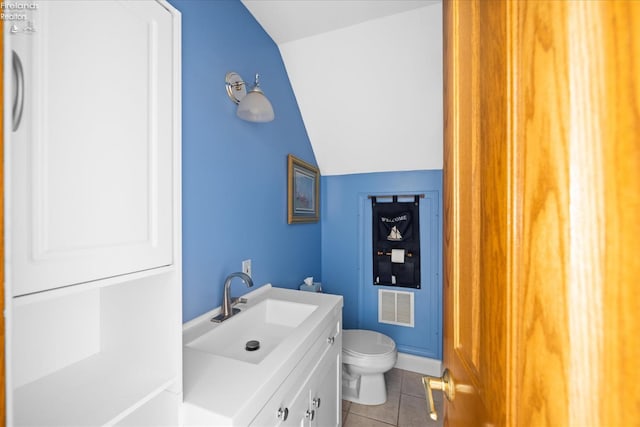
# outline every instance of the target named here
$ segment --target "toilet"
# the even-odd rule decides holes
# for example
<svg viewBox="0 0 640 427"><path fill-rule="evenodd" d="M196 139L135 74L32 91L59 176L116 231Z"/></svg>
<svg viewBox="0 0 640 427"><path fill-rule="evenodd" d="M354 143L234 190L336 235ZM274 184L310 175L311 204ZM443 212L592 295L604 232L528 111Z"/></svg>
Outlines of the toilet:
<svg viewBox="0 0 640 427"><path fill-rule="evenodd" d="M395 343L390 337L374 331L353 329L355 330L343 330L342 347L343 376L342 383L343 399L353 402L368 405L377 405L385 403L387 398L386 385L384 373L390 370L395 365L397 358L397 351Z"/></svg>

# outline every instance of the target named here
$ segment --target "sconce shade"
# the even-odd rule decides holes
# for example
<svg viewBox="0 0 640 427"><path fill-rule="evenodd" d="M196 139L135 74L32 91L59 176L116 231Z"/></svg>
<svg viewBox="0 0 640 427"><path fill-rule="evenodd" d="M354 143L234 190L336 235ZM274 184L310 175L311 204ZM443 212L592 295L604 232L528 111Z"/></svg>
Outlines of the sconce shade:
<svg viewBox="0 0 640 427"><path fill-rule="evenodd" d="M259 87L257 85L243 97L238 106L237 111L237 116L244 120L254 122L269 122L273 120L275 116L273 108L270 102Z"/></svg>
<svg viewBox="0 0 640 427"><path fill-rule="evenodd" d="M246 84L238 74L234 72L229 72L225 77L227 92L230 99L238 105L236 114L241 119L252 122L271 122L275 117L273 108L270 102L259 87L259 75L256 73L254 86L247 94L246 89Z"/></svg>

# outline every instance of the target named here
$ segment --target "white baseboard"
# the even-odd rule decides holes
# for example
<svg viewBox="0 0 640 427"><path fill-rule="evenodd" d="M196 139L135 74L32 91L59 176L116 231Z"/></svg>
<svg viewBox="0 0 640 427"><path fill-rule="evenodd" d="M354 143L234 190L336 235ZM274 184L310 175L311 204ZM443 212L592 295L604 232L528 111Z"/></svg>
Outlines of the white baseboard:
<svg viewBox="0 0 640 427"><path fill-rule="evenodd" d="M418 356L408 354L399 352L395 367L396 368L410 371L426 375L437 376L441 376L442 362L439 360Z"/></svg>

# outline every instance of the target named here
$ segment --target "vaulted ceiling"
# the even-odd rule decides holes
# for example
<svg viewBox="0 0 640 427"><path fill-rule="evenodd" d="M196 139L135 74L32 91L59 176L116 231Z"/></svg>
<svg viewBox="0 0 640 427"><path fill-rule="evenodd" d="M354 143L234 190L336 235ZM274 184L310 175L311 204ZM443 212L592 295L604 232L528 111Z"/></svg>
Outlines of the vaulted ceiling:
<svg viewBox="0 0 640 427"><path fill-rule="evenodd" d="M442 16L440 0L241 0L279 47L322 175L430 169L440 169L442 165Z"/></svg>

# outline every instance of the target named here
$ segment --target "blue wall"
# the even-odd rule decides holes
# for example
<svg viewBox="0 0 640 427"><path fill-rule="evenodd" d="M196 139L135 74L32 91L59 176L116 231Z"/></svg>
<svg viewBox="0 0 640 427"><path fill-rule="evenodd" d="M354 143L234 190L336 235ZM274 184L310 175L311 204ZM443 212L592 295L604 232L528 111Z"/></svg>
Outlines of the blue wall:
<svg viewBox="0 0 640 427"><path fill-rule="evenodd" d="M256 286L269 282L279 286L294 288L307 276L320 277L320 224L287 225L287 154L292 154L313 164L317 164L287 75L277 47L239 0L169 0L182 14L183 208L183 320L187 321L221 304L223 281L229 273L240 270L242 260L252 258L253 278ZM276 117L272 123L259 124L242 121L235 116L236 106L226 96L224 78L227 71L235 71L251 82L256 71L261 74L261 87L272 102ZM245 293L247 289L239 282L232 287L234 296Z"/></svg>
<svg viewBox="0 0 640 427"><path fill-rule="evenodd" d="M394 338L400 351L441 360L442 255L441 202L442 171L391 172L321 177L321 223L288 225L286 221L286 156L290 153L311 163L316 163L278 48L238 0L169 0L182 13L183 133L183 320L187 321L221 304L223 280L229 273L240 270L242 260L252 258L255 285L269 283L295 289L304 277L311 275L322 280L326 292L342 294L345 298L344 317L345 327L377 330ZM425 193L420 209L422 250L422 289L415 291L415 329L377 323L377 287L371 284L371 208L367 194L408 194ZM235 116L235 105L226 96L224 77L228 71L236 71L249 81L255 72L261 73L261 86L274 106L276 120L266 124L245 123ZM246 288L239 283L234 285L234 296L246 292Z"/></svg>
<svg viewBox="0 0 640 427"><path fill-rule="evenodd" d="M424 171L373 173L322 177L322 276L323 288L326 292L344 295L344 327L376 330L393 338L401 352L437 359L442 359L442 170L429 170ZM422 194L426 194L420 203L421 264L421 289L417 289L374 286L372 274L371 203L367 195ZM377 323L378 292L380 288L414 292L415 308L415 328Z"/></svg>

